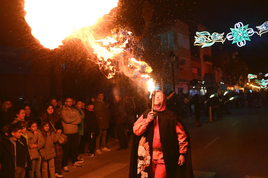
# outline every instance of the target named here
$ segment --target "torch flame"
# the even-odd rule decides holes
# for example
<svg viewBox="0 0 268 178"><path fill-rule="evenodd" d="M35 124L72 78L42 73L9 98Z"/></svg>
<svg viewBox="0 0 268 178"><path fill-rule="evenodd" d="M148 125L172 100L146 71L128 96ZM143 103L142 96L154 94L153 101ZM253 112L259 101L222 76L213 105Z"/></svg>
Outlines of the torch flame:
<svg viewBox="0 0 268 178"><path fill-rule="evenodd" d="M153 78L151 78L147 81L148 89L149 92L153 92L155 89L155 84L153 80Z"/></svg>
<svg viewBox="0 0 268 178"><path fill-rule="evenodd" d="M25 5L24 9L26 12L25 19L30 26L32 30L32 35L45 47L51 49L57 48L60 45L62 45L62 40L71 35L71 33L83 27L91 26L95 24L97 20L110 12L113 8L117 7L118 0L25 0Z"/></svg>
<svg viewBox="0 0 268 178"><path fill-rule="evenodd" d="M51 49L59 47L64 39L68 37L80 39L88 51L90 57L92 53L90 49L92 49L97 58L89 58L99 66L100 71L106 71L105 76L109 79L114 77L115 73L122 70L126 74L135 75L138 73L145 75L152 72L152 68L147 63L138 60L134 58L134 55L127 51L126 48L129 41L129 36L133 34L129 31L125 31L112 34L112 36L108 36L104 39L96 40L88 28L95 24L97 20L110 12L114 8L117 6L119 0L25 0L25 8L26 13L25 18L32 30L32 35L45 47ZM146 79L150 78L148 75Z"/></svg>

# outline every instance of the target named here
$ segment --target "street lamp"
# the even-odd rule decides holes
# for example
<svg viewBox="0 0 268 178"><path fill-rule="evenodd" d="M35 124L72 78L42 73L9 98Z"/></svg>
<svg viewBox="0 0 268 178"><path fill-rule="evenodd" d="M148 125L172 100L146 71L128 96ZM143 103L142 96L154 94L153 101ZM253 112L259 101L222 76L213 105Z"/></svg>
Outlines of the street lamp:
<svg viewBox="0 0 268 178"><path fill-rule="evenodd" d="M176 60L176 56L173 52L173 50L170 54L169 59L170 57L170 61L172 65L172 72L173 86L173 92L175 92L175 80L174 76L175 78L174 73L174 64Z"/></svg>

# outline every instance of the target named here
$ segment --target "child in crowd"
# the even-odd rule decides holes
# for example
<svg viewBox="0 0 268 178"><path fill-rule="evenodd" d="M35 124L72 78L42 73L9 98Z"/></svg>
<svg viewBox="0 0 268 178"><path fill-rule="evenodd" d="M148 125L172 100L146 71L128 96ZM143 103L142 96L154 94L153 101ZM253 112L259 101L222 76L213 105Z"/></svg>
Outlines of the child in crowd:
<svg viewBox="0 0 268 178"><path fill-rule="evenodd" d="M16 117L12 123L13 125L13 123L17 123L19 121L25 121L25 110L23 109L19 109L16 113Z"/></svg>
<svg viewBox="0 0 268 178"><path fill-rule="evenodd" d="M42 158L43 158L42 163L42 178L48 178L48 166L49 168L49 172L50 178L55 178L55 170L54 159L56 156L55 148L54 145L59 139L62 131L58 129L56 133L52 131L51 132L50 126L48 122L43 122L41 126L42 132L43 137L45 138L45 145L40 151Z"/></svg>
<svg viewBox="0 0 268 178"><path fill-rule="evenodd" d="M27 128L27 123L24 121L19 121L17 122L22 128L22 135L26 140L27 146L28 144L28 135L26 134Z"/></svg>
<svg viewBox="0 0 268 178"><path fill-rule="evenodd" d="M22 128L19 122L14 124L11 124L8 129L8 136L4 137L4 139L1 145L0 159L2 176L5 178L23 178L25 177L26 167L31 165L29 154L27 146L26 139L21 137L22 133Z"/></svg>
<svg viewBox="0 0 268 178"><path fill-rule="evenodd" d="M96 141L96 137L99 133L99 128L98 121L96 117L94 109L94 105L93 103L89 103L86 109L85 114L85 134L87 134L89 138L89 146L88 150L89 154L87 154L91 157L94 157L95 155Z"/></svg>
<svg viewBox="0 0 268 178"><path fill-rule="evenodd" d="M28 144L30 157L32 164L32 168L30 172L29 170L29 178L41 178L41 171L40 173L41 165L41 156L39 152L40 149L45 146L45 141L41 131L38 129L37 128L37 122L33 121L35 120L30 120L28 123L28 130L26 133L26 134L28 137Z"/></svg>

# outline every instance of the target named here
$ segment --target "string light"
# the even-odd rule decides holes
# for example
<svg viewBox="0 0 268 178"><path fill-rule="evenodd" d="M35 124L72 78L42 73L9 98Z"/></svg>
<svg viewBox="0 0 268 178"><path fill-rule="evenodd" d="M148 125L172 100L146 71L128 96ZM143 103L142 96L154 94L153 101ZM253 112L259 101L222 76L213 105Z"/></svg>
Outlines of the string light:
<svg viewBox="0 0 268 178"><path fill-rule="evenodd" d="M215 32L211 34L207 31L196 32L195 40L194 42L194 46L201 46L201 48L213 46L216 42L221 42L223 45L227 38L227 40L232 41L232 44L237 44L238 47L242 47L246 45L246 41L251 41L250 37L254 35L255 33L261 37L261 35L268 32L268 20L261 25L255 27L259 30L255 32L253 28L248 28L249 26L248 24L244 26L243 22L239 22L234 25L234 28L230 28L231 32L229 32L224 38L224 33L219 33Z"/></svg>

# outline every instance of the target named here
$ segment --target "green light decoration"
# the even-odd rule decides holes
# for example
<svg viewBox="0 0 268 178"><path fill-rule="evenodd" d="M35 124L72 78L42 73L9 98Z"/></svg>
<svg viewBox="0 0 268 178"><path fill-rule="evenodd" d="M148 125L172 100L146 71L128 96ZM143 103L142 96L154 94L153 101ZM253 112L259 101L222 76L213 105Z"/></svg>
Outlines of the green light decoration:
<svg viewBox="0 0 268 178"><path fill-rule="evenodd" d="M252 74L248 74L248 79L252 79L257 78L257 75Z"/></svg>
<svg viewBox="0 0 268 178"><path fill-rule="evenodd" d="M219 33L215 32L211 34L207 31L197 32L195 37L194 46L201 46L201 48L213 46L216 42L221 42L223 45L226 39L233 42L231 43L233 44L237 44L238 47L242 47L246 45L246 41L251 41L250 37L254 35L255 33L259 35L261 38L261 35L268 32L268 20L261 25L255 27L259 30L254 32L253 28L248 28L249 26L248 24L244 26L242 22L239 22L234 25L234 28L230 28L231 32L229 32L224 38L224 33Z"/></svg>
<svg viewBox="0 0 268 178"><path fill-rule="evenodd" d="M263 87L267 87L268 83L268 80L263 79L261 80L261 84Z"/></svg>
<svg viewBox="0 0 268 178"><path fill-rule="evenodd" d="M233 41L232 44L236 43L238 45L236 46L242 47L246 45L246 41L251 41L249 37L255 34L254 30L252 28L248 28L248 25L244 26L242 22L239 22L234 25L234 28L230 28L231 32L226 35L226 37L229 41Z"/></svg>

